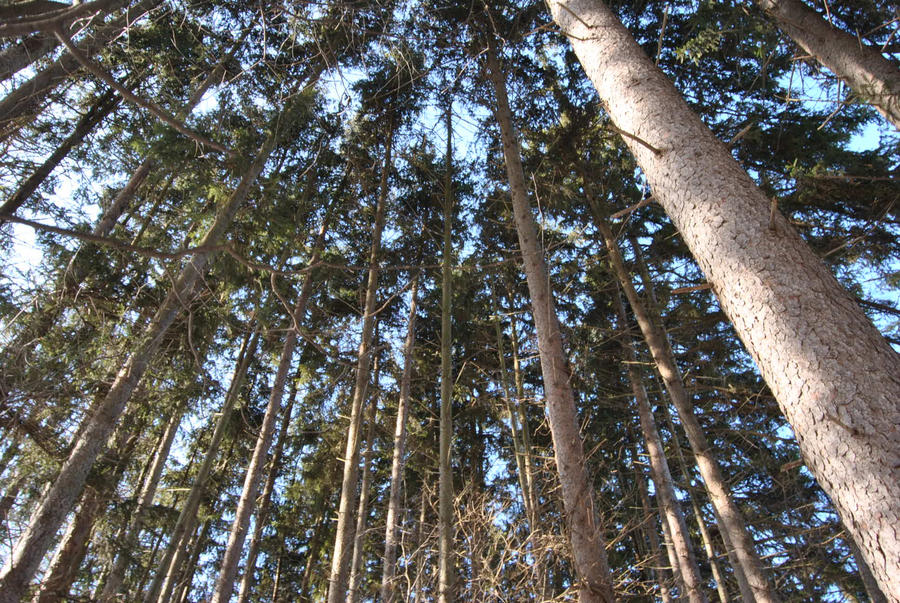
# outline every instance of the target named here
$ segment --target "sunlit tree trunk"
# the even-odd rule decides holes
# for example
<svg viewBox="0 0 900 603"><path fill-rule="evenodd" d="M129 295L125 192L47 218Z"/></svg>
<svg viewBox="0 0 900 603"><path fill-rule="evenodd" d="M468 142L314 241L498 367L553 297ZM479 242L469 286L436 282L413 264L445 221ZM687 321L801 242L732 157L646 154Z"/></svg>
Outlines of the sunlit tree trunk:
<svg viewBox="0 0 900 603"><path fill-rule="evenodd" d="M647 483L643 471L635 465L634 470L637 481L644 515L648 520L645 524L645 529L650 545L654 562L654 573L659 589L660 597L664 603L669 603L673 600L670 590L670 581L666 571L667 567L664 562L662 544L659 540L655 513L652 508L649 496ZM673 566L669 565L668 570Z"/></svg>
<svg viewBox="0 0 900 603"><path fill-rule="evenodd" d="M605 542L597 516L592 489L588 478L567 358L563 351L560 329L549 286L549 275L538 240L521 162L521 154L508 103L505 79L493 50L488 49L489 76L496 95L495 118L500 126L503 149L521 252L523 258L537 334L545 396L568 529L568 534L579 582L579 597L583 603L614 600L605 548Z"/></svg>
<svg viewBox="0 0 900 603"><path fill-rule="evenodd" d="M441 388L439 454L439 572L438 603L448 603L454 599L453 589L455 585L454 566L454 522L451 456L451 445L453 433L452 408L453 383L451 350L452 338L451 325L452 299L452 231L453 209L452 172L452 98L448 103L446 114L447 133L446 174L444 183L441 306Z"/></svg>
<svg viewBox="0 0 900 603"><path fill-rule="evenodd" d="M393 603L396 599L396 576L397 538L399 527L401 486L405 461L409 407L410 387L413 369L418 288L420 274L416 273L413 278L409 316L407 324L407 332L403 352L403 369L401 377L396 421L394 433L390 489L386 519L385 542L381 594L381 598L384 603Z"/></svg>
<svg viewBox="0 0 900 603"><path fill-rule="evenodd" d="M727 147L717 140L601 0L549 0L552 15L572 45L616 127L636 159L657 198L684 239L794 430L806 463L832 501L887 597L900 601L900 540L896 527L900 522L900 452L892 426L900 424L900 358L826 267L732 157ZM749 577L763 597L769 588Z"/></svg>
<svg viewBox="0 0 900 603"><path fill-rule="evenodd" d="M858 37L835 27L801 0L756 0L757 4L775 21L779 28L804 50L848 84L861 99L871 104L896 127L900 130L900 68L882 54L880 50L863 43Z"/></svg>
<svg viewBox="0 0 900 603"><path fill-rule="evenodd" d="M395 125L392 120L388 130L378 196L376 203L375 216L369 259L368 279L366 289L362 331L358 354L357 372L350 414L344 458L343 474L334 547L329 578L328 603L344 603L351 561L354 520L353 514L357 501L360 429L362 418L362 405L366 395L371 361L371 344L374 328L382 231L384 227L386 201L389 190L388 183L389 174L392 170L392 149Z"/></svg>

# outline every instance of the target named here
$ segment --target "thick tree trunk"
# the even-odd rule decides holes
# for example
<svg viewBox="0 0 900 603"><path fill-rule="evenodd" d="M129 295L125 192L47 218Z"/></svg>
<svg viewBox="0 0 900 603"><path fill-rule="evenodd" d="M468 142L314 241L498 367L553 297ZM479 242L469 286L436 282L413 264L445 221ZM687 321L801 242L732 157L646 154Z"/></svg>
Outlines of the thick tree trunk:
<svg viewBox="0 0 900 603"><path fill-rule="evenodd" d="M507 96L505 79L493 50L488 49L488 66L496 97L495 118L500 126L503 149L520 247L523 258L537 334L545 396L571 546L579 582L579 596L582 603L614 600L604 540L596 512L592 488L588 478L567 359L563 351L560 329L549 286L549 276L539 243L528 197L517 136L513 126Z"/></svg>
<svg viewBox="0 0 900 603"><path fill-rule="evenodd" d="M801 0L756 0L757 4L774 20L780 29L802 48L849 85L859 98L871 104L896 127L900 130L900 68L886 57L876 48L863 44L858 37L833 26Z"/></svg>
<svg viewBox="0 0 900 603"><path fill-rule="evenodd" d="M362 476L357 514L348 593L346 601L350 603L359 603L361 596L359 591L362 580L362 559L367 522L371 477L372 473L370 469L372 462L378 401L378 395L372 395L366 418L367 424L366 443L361 466ZM373 391L379 391L380 371L379 357L375 355L373 371L375 375ZM378 339L376 334L375 341Z"/></svg>
<svg viewBox="0 0 900 603"><path fill-rule="evenodd" d="M226 603L231 600L234 583L251 515L255 505L267 455L273 439L277 418L282 406L285 386L292 362L298 339L297 325L302 323L308 301L311 295L313 280L311 275L307 274L290 318L292 326L285 339L263 420L250 463L247 470L241 495L233 523L218 579L210 603ZM323 219L309 263L313 265L318 262L325 240L330 214L330 208Z"/></svg>
<svg viewBox="0 0 900 603"><path fill-rule="evenodd" d="M441 386L439 452L439 570L438 603L448 603L454 599L453 589L455 585L454 566L454 545L453 476L451 464L451 445L453 433L452 412L452 401L453 385L451 347L452 341L451 323L452 301L452 274L451 269L452 247L453 196L452 185L452 98L448 103L446 115L447 129L447 151L445 163L446 176L444 184L441 304Z"/></svg>
<svg viewBox="0 0 900 603"><path fill-rule="evenodd" d="M667 339L659 326L661 321L651 316L638 296L624 263L614 235L604 221L598 220L596 225L607 247L611 266L627 298L666 388L676 408L697 461L712 503L722 521L722 529L727 532L743 571L752 589L754 601L776 603L779 599L767 579L762 564L755 550L743 517L733 500L714 454L693 411L693 405L684 387L683 381Z"/></svg>
<svg viewBox="0 0 900 603"><path fill-rule="evenodd" d="M668 525L685 591L682 595L695 603L705 603L707 598L703 590L703 582L682 510L676 494L674 484L664 449L642 380L623 302L617 291L615 297L623 340L623 347L627 357L626 364L637 409L642 433L649 457L651 470L663 518Z"/></svg>
<svg viewBox="0 0 900 603"><path fill-rule="evenodd" d="M353 514L357 503L360 427L362 416L362 405L366 395L369 378L371 358L371 344L374 327L382 232L384 227L386 201L389 189L388 184L389 173L392 169L392 149L395 125L391 122L387 136L380 185L376 207L369 261L368 279L366 289L362 331L358 354L357 372L350 414L345 451L342 484L332 562L329 578L328 603L344 603L351 560L354 519Z"/></svg>
<svg viewBox="0 0 900 603"><path fill-rule="evenodd" d="M176 571L183 566L187 550L187 540L203 495L222 440L229 424L234 406L238 398L251 361L255 355L259 334L257 330L246 333L239 352L228 390L200 467L170 535L168 543L144 599L144 603L166 602L173 590ZM255 318L255 311L250 320L251 324Z"/></svg>
<svg viewBox="0 0 900 603"><path fill-rule="evenodd" d="M82 115L69 135L33 173L21 183L15 191L0 207L0 225L5 221L3 215L12 215L30 198L51 173L65 158L73 148L81 144L90 133L108 116L116 109L121 99L116 93L110 90L100 95L93 103L86 113Z"/></svg>
<svg viewBox="0 0 900 603"><path fill-rule="evenodd" d="M598 0L549 0L553 16L571 42L612 119L642 169L654 193L682 235L794 430L805 460L833 503L887 596L900 602L900 538L895 527L900 524L900 451L894 433L900 421L900 358L822 263L730 155L728 150L691 111L675 88L644 53L607 7Z"/></svg>
<svg viewBox="0 0 900 603"><path fill-rule="evenodd" d="M287 404L285 408L275 445L269 465L269 470L263 489L253 533L249 544L246 563L239 590L238 603L247 603L254 583L256 562L262 537L262 533L267 521L271 499L280 470L281 460L295 402L298 389L297 378L292 381Z"/></svg>
<svg viewBox="0 0 900 603"><path fill-rule="evenodd" d="M386 519L385 542L381 594L381 600L385 603L393 603L397 600L395 583L396 579L397 539L399 524L401 485L405 460L410 390L413 366L419 274L413 276L409 316L403 354L403 365L394 434L390 489Z"/></svg>

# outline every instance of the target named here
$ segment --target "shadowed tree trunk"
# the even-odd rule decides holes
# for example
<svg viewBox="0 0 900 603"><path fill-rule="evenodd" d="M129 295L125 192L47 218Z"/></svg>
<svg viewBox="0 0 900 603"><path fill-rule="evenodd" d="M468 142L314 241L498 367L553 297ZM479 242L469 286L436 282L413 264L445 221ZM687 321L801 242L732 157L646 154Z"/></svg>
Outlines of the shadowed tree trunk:
<svg viewBox="0 0 900 603"><path fill-rule="evenodd" d="M493 50L489 47L487 55L489 74L496 96L495 118L499 124L515 220L531 299L532 311L537 333L545 396L567 523L569 540L579 581L579 595L581 603L614 601L604 539L598 522L592 490L587 473L567 358L563 352L561 335L549 285L549 276L539 243L528 197L517 136L513 126L507 97L505 79Z"/></svg>

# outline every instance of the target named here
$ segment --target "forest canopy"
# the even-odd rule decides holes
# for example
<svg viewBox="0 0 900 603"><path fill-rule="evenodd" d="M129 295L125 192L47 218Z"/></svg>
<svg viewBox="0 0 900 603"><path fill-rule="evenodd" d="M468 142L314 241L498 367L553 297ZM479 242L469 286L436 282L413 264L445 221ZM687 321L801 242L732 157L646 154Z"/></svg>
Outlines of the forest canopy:
<svg viewBox="0 0 900 603"><path fill-rule="evenodd" d="M876 601L900 601L900 17L892 2L614 0L480 1L323 0L306 3L150 0L5 0L0 9L0 603L70 601L216 602L499 601Z"/></svg>

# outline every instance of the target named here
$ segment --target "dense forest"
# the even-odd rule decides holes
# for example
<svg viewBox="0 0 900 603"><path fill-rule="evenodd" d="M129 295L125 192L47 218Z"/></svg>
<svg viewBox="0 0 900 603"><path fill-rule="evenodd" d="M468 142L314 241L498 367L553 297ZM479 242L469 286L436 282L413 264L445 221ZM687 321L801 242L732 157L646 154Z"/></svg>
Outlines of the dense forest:
<svg viewBox="0 0 900 603"><path fill-rule="evenodd" d="M0 603L71 601L131 602L664 601L710 602L900 601L900 11L887 0L480 0L476 1L326 0L293 3L274 0L2 0L0 12Z"/></svg>

